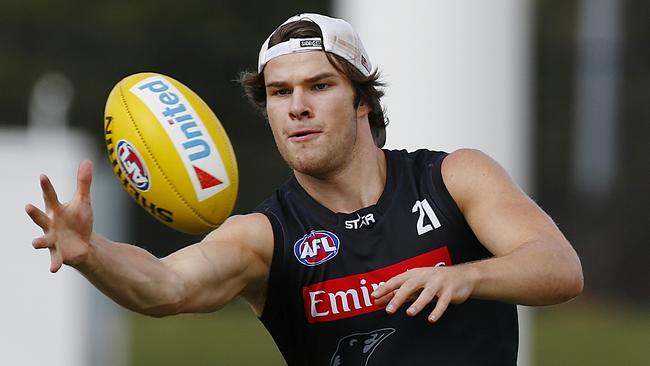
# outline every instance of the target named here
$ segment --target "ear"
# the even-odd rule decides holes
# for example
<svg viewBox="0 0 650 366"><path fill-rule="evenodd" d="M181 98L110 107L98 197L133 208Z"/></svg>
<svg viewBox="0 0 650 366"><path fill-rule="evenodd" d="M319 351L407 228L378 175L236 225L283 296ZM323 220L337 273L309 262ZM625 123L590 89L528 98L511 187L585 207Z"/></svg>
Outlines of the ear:
<svg viewBox="0 0 650 366"><path fill-rule="evenodd" d="M372 108L366 103L362 100L361 100L356 110L357 118L362 118L368 115L372 110Z"/></svg>

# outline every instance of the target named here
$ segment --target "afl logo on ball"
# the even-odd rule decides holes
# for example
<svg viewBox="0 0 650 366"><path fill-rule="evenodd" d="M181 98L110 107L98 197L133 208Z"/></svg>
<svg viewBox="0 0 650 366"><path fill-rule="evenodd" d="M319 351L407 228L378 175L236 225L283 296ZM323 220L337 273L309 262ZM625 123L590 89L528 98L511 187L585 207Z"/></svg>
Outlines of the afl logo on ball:
<svg viewBox="0 0 650 366"><path fill-rule="evenodd" d="M121 169L129 181L139 190L143 192L149 191L150 183L149 174L143 158L141 156L137 151L134 146L124 139L117 142L117 156Z"/></svg>
<svg viewBox="0 0 650 366"><path fill-rule="evenodd" d="M336 256L339 250L340 242L338 237L334 234L328 231L322 230L317 231L312 231L304 236L294 244L294 253L297 259L303 264L309 266L315 266L323 263L331 259Z"/></svg>

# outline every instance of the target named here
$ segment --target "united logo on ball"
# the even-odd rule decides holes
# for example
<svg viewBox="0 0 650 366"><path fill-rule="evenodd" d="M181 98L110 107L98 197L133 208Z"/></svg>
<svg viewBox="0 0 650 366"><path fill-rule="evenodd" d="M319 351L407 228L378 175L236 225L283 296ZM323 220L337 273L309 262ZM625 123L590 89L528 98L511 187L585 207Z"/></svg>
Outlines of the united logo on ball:
<svg viewBox="0 0 650 366"><path fill-rule="evenodd" d="M153 73L140 73L123 78L111 91L106 104L104 130L106 145L114 172L126 190L134 200L160 221L177 230L190 233L203 233L218 227L231 213L235 203L238 187L238 173L235 155L229 139L221 123L204 101L185 85L167 76Z"/></svg>

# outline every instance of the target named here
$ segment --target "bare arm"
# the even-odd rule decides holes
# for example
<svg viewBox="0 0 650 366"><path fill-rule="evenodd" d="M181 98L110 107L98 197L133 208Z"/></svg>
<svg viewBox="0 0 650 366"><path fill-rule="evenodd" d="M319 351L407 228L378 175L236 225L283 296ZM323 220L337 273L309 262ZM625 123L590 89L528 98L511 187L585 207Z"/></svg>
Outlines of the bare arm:
<svg viewBox="0 0 650 366"><path fill-rule="evenodd" d="M576 253L552 220L538 205L522 192L499 165L481 152L473 150L460 150L443 163L443 177L450 192L479 240L495 257L489 260L481 261L466 265L477 272L478 277L473 293L474 297L500 300L529 305L542 305L558 303L571 299L581 292L583 284L581 264Z"/></svg>
<svg viewBox="0 0 650 366"><path fill-rule="evenodd" d="M33 221L43 229L44 235L34 240L32 245L37 249L48 248L52 257L50 270L56 273L64 263L78 270L99 289L118 303L132 310L154 316L160 316L185 312L204 312L219 309L239 294L245 296L258 312L263 307L265 286L272 252L273 238L271 226L267 219L261 214L233 217L199 243L189 246L160 260L144 250L128 244L115 243L92 232L92 210L90 204L90 189L92 170L90 162L85 161L80 165L77 192L70 202L63 204L59 202L55 191L47 177L41 175L41 185L46 208L45 213L32 205L27 205L26 210Z"/></svg>
<svg viewBox="0 0 650 366"><path fill-rule="evenodd" d="M374 294L379 304L388 304L387 311L394 312L409 298L417 297L416 301L406 310L409 315L415 315L428 303L435 299L437 304L429 319L434 322L441 316L449 303L462 303L469 297L497 300L528 305L539 305L559 303L575 297L582 291L583 281L581 265L576 253L551 219L528 197L522 192L498 164L481 152L474 150L460 150L449 155L443 162L442 171L444 182L478 239L495 256L489 259L443 268L425 268L411 271L397 276L389 281Z"/></svg>

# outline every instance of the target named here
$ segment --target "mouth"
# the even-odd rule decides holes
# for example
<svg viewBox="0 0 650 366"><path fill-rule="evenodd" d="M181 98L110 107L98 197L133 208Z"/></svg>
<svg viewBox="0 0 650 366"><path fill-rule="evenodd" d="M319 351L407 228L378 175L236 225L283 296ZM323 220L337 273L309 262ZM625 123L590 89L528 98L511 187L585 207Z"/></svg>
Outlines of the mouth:
<svg viewBox="0 0 650 366"><path fill-rule="evenodd" d="M316 130L299 130L289 135L289 140L293 142L301 142L311 140L317 138L323 132Z"/></svg>

